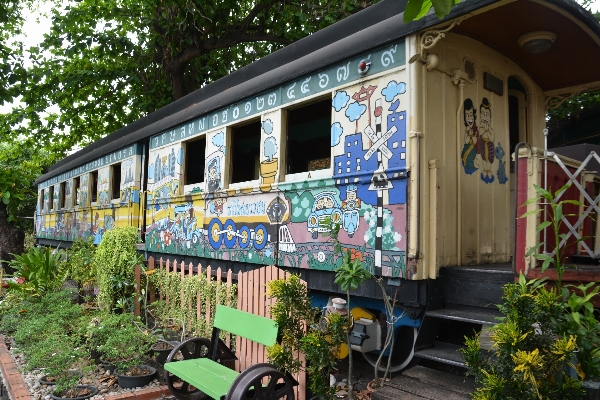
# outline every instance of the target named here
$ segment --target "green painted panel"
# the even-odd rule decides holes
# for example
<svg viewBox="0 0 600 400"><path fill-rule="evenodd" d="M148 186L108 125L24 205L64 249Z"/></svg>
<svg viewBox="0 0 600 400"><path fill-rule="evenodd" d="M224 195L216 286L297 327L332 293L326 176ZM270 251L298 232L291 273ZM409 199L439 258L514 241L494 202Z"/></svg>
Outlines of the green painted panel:
<svg viewBox="0 0 600 400"><path fill-rule="evenodd" d="M265 317L259 316L243 311L218 304L214 322L214 326L222 330L230 332L266 346L271 346L276 342L278 327L275 321Z"/></svg>
<svg viewBox="0 0 600 400"><path fill-rule="evenodd" d="M223 396L227 394L233 382L237 377L240 374L230 369L207 358L194 359L168 363L164 365L165 370L170 372L196 387L204 393L215 399L219 399Z"/></svg>

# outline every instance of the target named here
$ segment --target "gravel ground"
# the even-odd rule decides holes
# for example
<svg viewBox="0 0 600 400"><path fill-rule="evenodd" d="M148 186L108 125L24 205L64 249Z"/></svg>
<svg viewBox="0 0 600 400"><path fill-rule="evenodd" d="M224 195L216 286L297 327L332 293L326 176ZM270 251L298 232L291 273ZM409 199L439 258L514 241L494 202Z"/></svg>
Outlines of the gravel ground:
<svg viewBox="0 0 600 400"><path fill-rule="evenodd" d="M95 400L99 400L108 395L113 395L120 394L142 389L157 387L165 384L162 374L163 370L161 366L151 359L144 363L151 366L157 370L157 374L151 383L141 388L129 389L123 389L118 386L116 376L112 375L101 366L96 366L94 370L81 378L80 384L87 385L95 385L98 389L98 394L90 399ZM7 338L7 347L9 347L11 354L19 370L22 374L23 379L33 400L51 400L50 393L53 389L53 385L42 385L38 380L45 375L44 370L34 370L27 373L24 370L25 362L22 355L17 353L16 348L12 340Z"/></svg>

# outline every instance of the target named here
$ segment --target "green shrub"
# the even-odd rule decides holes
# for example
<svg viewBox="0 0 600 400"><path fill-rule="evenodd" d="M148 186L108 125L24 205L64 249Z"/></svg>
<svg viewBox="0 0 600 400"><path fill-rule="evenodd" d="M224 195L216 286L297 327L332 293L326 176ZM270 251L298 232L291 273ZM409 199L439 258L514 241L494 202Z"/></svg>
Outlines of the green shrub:
<svg viewBox="0 0 600 400"><path fill-rule="evenodd" d="M133 307L135 272L135 265L143 265L143 257L135 251L138 237L138 230L134 227L125 227L108 230L104 235L94 255L93 261L94 271L98 285L98 302L101 309L105 312L110 312L119 307L123 311L131 311Z"/></svg>
<svg viewBox="0 0 600 400"><path fill-rule="evenodd" d="M72 244L71 248L66 251L67 255L67 259L62 270L64 280L70 279L78 282L83 287L93 287L96 281L96 275L93 268L93 264L96 247L93 243L93 237L86 238L88 239L80 238L76 239Z"/></svg>
<svg viewBox="0 0 600 400"><path fill-rule="evenodd" d="M521 275L518 283L505 285L504 289L503 304L499 305L500 310L505 316L503 321L492 328L493 351L489 353L482 353L478 338L467 339L463 355L466 362L469 374L475 377L476 391L473 395L473 399L532 399L580 399L584 396L580 380L572 378L566 374L567 367L575 367L576 336L565 334L565 305L560 296L554 288L547 289L543 280L526 281L525 277Z"/></svg>
<svg viewBox="0 0 600 400"><path fill-rule="evenodd" d="M55 290L63 284L59 274L60 266L63 261L63 253L57 249L54 251L47 247L33 247L21 255L12 254L15 258L9 262L10 267L14 269L14 276L25 280L20 284L9 282L8 290L18 293L23 296L42 296L47 293Z"/></svg>

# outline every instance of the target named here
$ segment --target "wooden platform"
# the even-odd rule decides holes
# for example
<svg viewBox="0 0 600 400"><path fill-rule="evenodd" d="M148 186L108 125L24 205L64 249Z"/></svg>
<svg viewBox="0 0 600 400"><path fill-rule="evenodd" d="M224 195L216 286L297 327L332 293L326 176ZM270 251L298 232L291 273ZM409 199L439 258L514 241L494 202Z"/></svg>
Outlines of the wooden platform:
<svg viewBox="0 0 600 400"><path fill-rule="evenodd" d="M470 393L474 392L474 382L472 378L467 378L419 366L415 366L388 382L385 387L375 392L372 399L376 400L471 400Z"/></svg>

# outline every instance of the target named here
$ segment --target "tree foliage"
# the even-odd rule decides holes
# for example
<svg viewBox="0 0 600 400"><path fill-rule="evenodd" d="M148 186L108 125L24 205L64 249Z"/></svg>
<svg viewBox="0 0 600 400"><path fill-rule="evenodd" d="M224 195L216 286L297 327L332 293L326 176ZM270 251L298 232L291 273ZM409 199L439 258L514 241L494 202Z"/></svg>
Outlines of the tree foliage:
<svg viewBox="0 0 600 400"><path fill-rule="evenodd" d="M35 143L61 155L74 146L86 145L263 56L368 6L378 0L290 1L264 0L221 1L199 0L84 0L65 4L56 0L52 12L52 27L41 45L30 49L32 65L27 72L27 80L16 85L23 96L21 105L0 119L0 126L26 137L30 145Z"/></svg>

